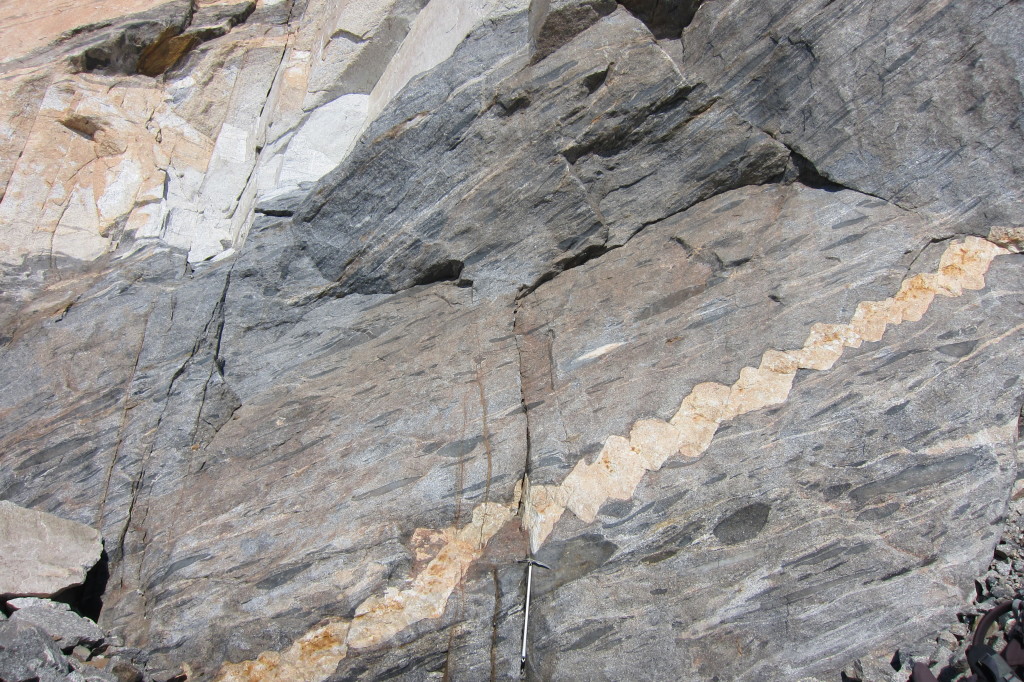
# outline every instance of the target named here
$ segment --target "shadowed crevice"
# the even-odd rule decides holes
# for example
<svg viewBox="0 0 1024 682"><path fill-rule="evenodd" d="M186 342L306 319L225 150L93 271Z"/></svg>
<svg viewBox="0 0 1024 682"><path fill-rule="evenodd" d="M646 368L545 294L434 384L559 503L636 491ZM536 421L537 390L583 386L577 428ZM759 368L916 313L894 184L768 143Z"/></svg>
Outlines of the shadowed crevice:
<svg viewBox="0 0 1024 682"><path fill-rule="evenodd" d="M110 574L109 565L109 556L104 548L97 563L87 572L83 584L63 590L54 596L53 599L67 604L77 613L96 622L98 621L103 607L103 600Z"/></svg>
<svg viewBox="0 0 1024 682"><path fill-rule="evenodd" d="M621 0L621 4L648 27L656 39L675 39L680 37L684 28L691 23L702 0Z"/></svg>

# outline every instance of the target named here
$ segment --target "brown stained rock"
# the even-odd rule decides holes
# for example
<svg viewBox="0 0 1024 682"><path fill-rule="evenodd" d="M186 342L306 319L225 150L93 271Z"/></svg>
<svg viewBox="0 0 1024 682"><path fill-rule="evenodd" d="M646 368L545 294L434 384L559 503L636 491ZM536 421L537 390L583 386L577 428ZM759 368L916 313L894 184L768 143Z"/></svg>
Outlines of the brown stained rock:
<svg viewBox="0 0 1024 682"><path fill-rule="evenodd" d="M989 240L1015 253L1019 253L1024 251L1024 228L1018 227L1013 227L997 226L992 229L989 234Z"/></svg>
<svg viewBox="0 0 1024 682"><path fill-rule="evenodd" d="M99 560L103 548L99 532L85 525L42 512L24 508L7 501L0 501L0 556L4 557L0 565L0 597L34 596L39 597L51 596L67 588L82 584L89 569Z"/></svg>
<svg viewBox="0 0 1024 682"><path fill-rule="evenodd" d="M162 167L173 157L184 168L201 164L209 151L194 151L203 144L186 141L191 136L187 130L169 128L160 134L151 122L161 104L161 92L139 76L110 87L87 76L78 75L55 78L35 115L34 129L20 150L21 160L13 169L0 210L0 242L4 247L3 261L12 265L27 256L41 253L87 260L101 256L122 234L125 227L135 229L152 207L146 205L162 194L166 176Z"/></svg>
<svg viewBox="0 0 1024 682"><path fill-rule="evenodd" d="M175 65L199 40L198 36L193 33L181 35L174 27L169 27L156 41L144 49L140 55L138 63L138 72L144 75L153 77L163 73Z"/></svg>
<svg viewBox="0 0 1024 682"><path fill-rule="evenodd" d="M53 75L46 73L25 73L6 78L0 85L0 119L6 123L8 133L0 137L0 201L6 192L7 186L31 132L41 100Z"/></svg>

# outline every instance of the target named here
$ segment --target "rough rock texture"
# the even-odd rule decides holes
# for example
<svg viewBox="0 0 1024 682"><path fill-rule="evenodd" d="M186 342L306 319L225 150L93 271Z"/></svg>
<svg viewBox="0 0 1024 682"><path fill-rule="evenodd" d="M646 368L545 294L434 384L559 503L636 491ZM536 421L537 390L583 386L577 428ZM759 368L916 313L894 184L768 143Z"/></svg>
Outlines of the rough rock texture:
<svg viewBox="0 0 1024 682"><path fill-rule="evenodd" d="M835 679L852 660L883 660L950 627L991 559L1017 472L1024 324L1020 270L1021 5L933 0L669 3L574 1L265 1L248 4L128 5L68 37L12 55L2 64L0 362L0 498L100 528L111 565L98 622L147 670L186 671L190 680L514 679L519 676L526 554L553 567L535 574L526 677L533 679ZM123 59L82 71L82 55L112 35ZM165 27L147 37L139 11Z"/></svg>
<svg viewBox="0 0 1024 682"><path fill-rule="evenodd" d="M1024 518L1024 485L1018 479L1007 513L1007 521L988 570L975 581L976 593L948 628L917 643L906 642L895 657L891 651L882 651L854 660L843 669L849 680L890 680L894 682L905 682L914 662L923 662L937 678L952 681L965 679L971 675L965 652L971 644L976 626L982 615L1021 591L1024 569L1021 559L1024 536L1021 525ZM1006 637L996 628L1003 643L997 640L992 642L996 650L1002 650ZM1000 617L1000 624L1005 631L1014 621ZM898 664L899 670L894 670L894 661Z"/></svg>
<svg viewBox="0 0 1024 682"><path fill-rule="evenodd" d="M766 408L722 424L703 456L694 463L670 459L631 492L615 494L595 518L566 518L537 555L556 570L538 575L539 648L560 653L536 657L539 677L564 679L600 650L602 677L626 676L632 659L604 652L643 652L655 678L690 669L696 678L782 678L841 669L853 647L872 647L931 626L929 620L950 616L964 594L951 586L968 584L1000 531L991 525L1004 505L984 492L1007 489L1014 478L1021 314L1019 300L987 332L966 320L963 303L937 297L921 322L888 329L883 340L846 351L832 369L802 370L786 386L773 377L743 377L774 362L769 350L800 348L815 322L841 323L852 318L859 303L892 297L906 276L934 269L945 243L933 226L878 200L851 193L794 188L730 193L644 232L626 247L543 286L521 309L516 325L524 334L524 353L535 354L524 390L530 410L531 484L563 480L581 457L590 461L611 434L628 435L635 451L638 420L654 418L686 426L678 400L702 380L734 384L731 401L753 400ZM991 400L966 405L949 398L966 381L991 387ZM1000 299L1015 288L1013 273L995 264L985 294ZM607 581L640 587L661 607L651 611L636 604L637 591L600 589ZM586 305L566 305L607 280L621 283ZM927 593L912 619L892 602ZM762 239L738 251L734 245L737 231L755 231ZM798 295L793 279L814 287L813 296ZM740 657L725 654L739 645L753 654ZM760 330L756 338L741 332L752 322ZM979 338L1001 339L981 349ZM569 508L580 509L582 488Z"/></svg>
<svg viewBox="0 0 1024 682"><path fill-rule="evenodd" d="M92 647L102 642L105 634L95 623L74 613L67 604L41 599L22 598L9 601L7 605L12 606L12 602L17 602L16 610L10 619L12 622L27 623L37 627L49 635L63 651L69 651L80 645Z"/></svg>
<svg viewBox="0 0 1024 682"><path fill-rule="evenodd" d="M146 652L122 647L108 640L96 624L71 612L67 604L32 598L18 598L7 601L7 608L17 609L12 619L0 618L0 643L0 678L6 682L126 682L183 682L188 676L184 671L148 670L145 666Z"/></svg>
<svg viewBox="0 0 1024 682"><path fill-rule="evenodd" d="M39 511L23 508L6 500L0 500L0 554L3 558L0 568L0 598L26 596L46 597L83 583L87 573L100 559L103 548L100 532L82 524Z"/></svg>
<svg viewBox="0 0 1024 682"><path fill-rule="evenodd" d="M621 245L642 227L723 190L782 177L789 155L784 146L719 107L700 83L686 81L667 54L653 42L645 26L622 9L586 31L550 57L509 77L506 73L516 62L500 64L489 76L462 87L469 61L460 54L408 90L403 105L371 126L367 136L388 135L389 144L363 144L313 192L296 221L297 231L325 278L340 281L338 294L391 292L438 279L468 279L485 294L534 286L555 268L563 268L590 253ZM527 28L522 17L461 48L486 57L499 55L510 33ZM437 108L434 116L419 121L414 111ZM412 153L412 161L397 158Z"/></svg>
<svg viewBox="0 0 1024 682"><path fill-rule="evenodd" d="M510 11L501 2L467 3L472 12L437 1L408 41L424 0L341 3L324 0L266 2L115 0L95 3L77 20L52 0L28 10L25 3L9 3L7 19L27 27L32 39L21 44L12 27L0 35L0 94L4 135L0 136L0 261L17 271L24 258L47 257L54 272L64 257L92 260L132 239L155 238L189 251L192 262L212 258L244 240L258 199L318 178L339 163L368 118L378 114L409 79L445 59L468 32L490 16ZM462 22L441 41L433 35L453 10Z"/></svg>
<svg viewBox="0 0 1024 682"><path fill-rule="evenodd" d="M37 680L41 682L62 682L68 679L67 675L70 671L70 666L57 647L43 632L29 624L7 620L0 622L0 679L22 682Z"/></svg>
<svg viewBox="0 0 1024 682"><path fill-rule="evenodd" d="M1018 175L1022 94L1019 87L1023 53L1018 31L1024 18L1015 3L987 2L969 5L923 0L878 3L837 3L743 2L709 3L695 18L685 34L680 69L706 80L739 114L812 161L824 178L906 207L942 214L983 235L994 225L1021 226L1021 185L1007 180Z"/></svg>

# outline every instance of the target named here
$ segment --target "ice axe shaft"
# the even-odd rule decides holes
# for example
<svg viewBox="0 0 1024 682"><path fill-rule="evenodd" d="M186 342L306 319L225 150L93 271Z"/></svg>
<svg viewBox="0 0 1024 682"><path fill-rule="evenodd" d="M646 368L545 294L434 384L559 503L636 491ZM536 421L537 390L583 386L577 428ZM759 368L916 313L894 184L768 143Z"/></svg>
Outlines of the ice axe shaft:
<svg viewBox="0 0 1024 682"><path fill-rule="evenodd" d="M520 672L521 676L525 675L526 669L528 634L530 607L532 587L532 573L535 566L549 570L551 570L549 566L537 561L532 558L528 558L519 561L519 563L527 563L527 582L525 600L524 618L520 665Z"/></svg>

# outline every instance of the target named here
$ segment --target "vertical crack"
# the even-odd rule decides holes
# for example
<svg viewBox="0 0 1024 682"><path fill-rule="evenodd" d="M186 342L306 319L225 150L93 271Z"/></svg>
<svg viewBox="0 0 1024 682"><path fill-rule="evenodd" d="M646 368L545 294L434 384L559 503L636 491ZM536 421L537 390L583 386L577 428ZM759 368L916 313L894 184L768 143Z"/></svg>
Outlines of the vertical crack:
<svg viewBox="0 0 1024 682"><path fill-rule="evenodd" d="M259 114L254 118L257 124L255 148L255 155L247 177L235 201L235 206L232 212L232 219L236 218L236 214L239 209L245 210L246 215L238 227L238 233L232 235L233 245L237 248L245 242L254 213L256 188L252 185L260 167L261 161L266 144L267 132L270 122L265 119L276 107L275 89L281 80L286 69L286 61L293 42L293 37L290 33L282 47L278 63L273 77L267 90ZM251 186L253 200L247 207L243 208L243 201Z"/></svg>
<svg viewBox="0 0 1024 682"><path fill-rule="evenodd" d="M136 350L133 366L124 390L124 399L121 418L119 425L116 444L109 465L105 474L104 484L96 519L96 526L102 530L105 508L109 493L111 480L114 469L121 453L128 423L129 413L134 406L131 400L132 391L138 370L141 356L145 345L149 322L154 308L152 305L147 312L143 324L143 332Z"/></svg>
<svg viewBox="0 0 1024 682"><path fill-rule="evenodd" d="M524 371L524 358L523 335L518 332L519 321L518 317L520 310L520 301L517 300L513 311L512 329L515 340L518 358L518 365L520 396L520 400L525 422L525 454L523 470L521 481L524 492L528 486L532 454L531 430L530 421L530 412L528 406L526 392L526 379ZM522 509L521 503L519 512L521 515Z"/></svg>
<svg viewBox="0 0 1024 682"><path fill-rule="evenodd" d="M491 570L494 592L494 604L491 621L490 664L490 682L497 682L497 651L499 640L499 630L501 599L501 590L497 567L495 566Z"/></svg>
<svg viewBox="0 0 1024 682"><path fill-rule="evenodd" d="M215 306L200 338L204 342L212 338L212 366L205 380L199 405L194 422L191 437L193 449L204 439L200 437L200 429L203 421L204 411L210 388L210 383L216 374L224 384L224 363L221 352L225 322L225 313L226 299L229 288L234 265L233 263L225 277L219 301ZM236 399L231 410L227 415L222 415L214 422L206 420L212 431L211 438L230 417L239 406Z"/></svg>
<svg viewBox="0 0 1024 682"><path fill-rule="evenodd" d="M478 357L476 359L476 383L478 388L481 411L482 430L483 442L487 459L486 466L486 476L484 493L483 498L483 503L489 502L491 485L493 472L493 455L491 437L489 426L488 403L484 389L481 365L482 358Z"/></svg>

